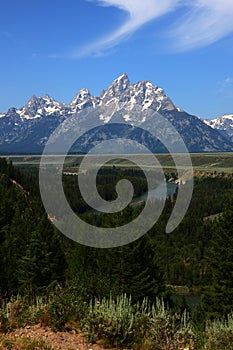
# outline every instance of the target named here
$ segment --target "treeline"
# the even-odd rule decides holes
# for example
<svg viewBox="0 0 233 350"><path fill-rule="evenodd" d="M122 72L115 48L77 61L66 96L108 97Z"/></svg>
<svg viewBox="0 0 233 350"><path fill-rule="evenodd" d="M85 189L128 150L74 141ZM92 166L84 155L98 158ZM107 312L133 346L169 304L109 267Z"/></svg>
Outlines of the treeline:
<svg viewBox="0 0 233 350"><path fill-rule="evenodd" d="M4 159L0 159L0 264L1 268L0 273L0 290L2 295L7 294L13 294L19 292L38 292L43 290L52 283L63 281L66 265L65 254L61 247L60 238L49 221L39 199L28 192L33 186L31 179L26 177L22 174Z"/></svg>
<svg viewBox="0 0 233 350"><path fill-rule="evenodd" d="M2 295L22 293L36 294L48 292L55 284L77 286L80 297L84 300L90 300L94 297L102 298L110 295L114 298L123 293L131 295L133 304L147 296L152 302L158 297L163 297L169 304L171 291L166 285L186 285L191 288L198 287L204 296L203 301L196 314L197 319L221 316L231 311L233 291L233 252L233 227L232 180L218 177L214 178L204 177L195 179L193 198L185 218L176 230L170 234L165 234L165 228L175 202L168 198L160 219L146 235L126 246L109 249L99 249L83 246L70 240L55 230L47 217L40 200L37 175L35 171L23 173L1 158L0 165L0 260L1 267L0 278L0 290ZM65 191L73 209L81 213L82 219L97 226L110 227L120 226L135 219L142 208L128 207L121 213L97 215L88 212L88 207L80 205L81 197L75 190L77 186L77 176L64 176ZM114 168L101 171L96 182L100 193L105 199L115 199L115 183L124 176L132 181L137 192L136 195L141 194L146 188L145 178L140 171L129 172ZM212 221L210 215L221 214L219 219Z"/></svg>

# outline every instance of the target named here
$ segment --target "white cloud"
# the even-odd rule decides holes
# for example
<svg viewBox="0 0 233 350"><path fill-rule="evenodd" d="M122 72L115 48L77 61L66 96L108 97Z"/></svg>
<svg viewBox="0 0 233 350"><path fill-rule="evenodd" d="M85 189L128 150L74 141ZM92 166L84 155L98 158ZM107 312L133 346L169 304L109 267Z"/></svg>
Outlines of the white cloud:
<svg viewBox="0 0 233 350"><path fill-rule="evenodd" d="M232 84L233 82L233 78L232 77L228 77L224 79L224 83L227 84Z"/></svg>
<svg viewBox="0 0 233 350"><path fill-rule="evenodd" d="M221 39L233 31L233 0L196 0L192 1L190 0L185 2L185 4L188 8L187 13L181 18L177 22L173 27L171 31L171 36L175 41L174 45L178 50L185 51L199 47L204 47Z"/></svg>
<svg viewBox="0 0 233 350"><path fill-rule="evenodd" d="M142 0L85 0L94 2L98 5L108 7L115 7L128 13L128 20L119 27L116 31L97 41L89 44L80 50L74 52L71 56L74 58L93 55L93 56L104 55L109 49L113 48L142 26L150 21L160 17L172 11L175 11L178 6L183 7L185 14L177 19L172 25L168 36L172 39L174 48L179 51L187 51L199 47L203 47L219 40L233 31L233 0Z"/></svg>
<svg viewBox="0 0 233 350"><path fill-rule="evenodd" d="M229 89L232 89L233 85L233 78L231 77L226 77L226 78L222 80L217 83L218 92L224 92Z"/></svg>
<svg viewBox="0 0 233 350"><path fill-rule="evenodd" d="M129 16L128 20L119 28L115 32L111 33L104 38L94 43L88 45L81 50L72 55L78 57L84 56L91 55L101 55L108 50L118 45L121 41L126 39L127 37L146 23L165 14L174 9L180 0L114 0L95 0L99 5L108 7L111 6L119 8L119 9L127 12Z"/></svg>

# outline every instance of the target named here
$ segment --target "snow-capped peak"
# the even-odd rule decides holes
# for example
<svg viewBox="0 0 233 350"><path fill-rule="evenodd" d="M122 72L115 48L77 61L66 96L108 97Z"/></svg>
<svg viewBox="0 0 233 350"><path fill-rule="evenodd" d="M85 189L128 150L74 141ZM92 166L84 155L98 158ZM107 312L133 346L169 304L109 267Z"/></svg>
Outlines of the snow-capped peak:
<svg viewBox="0 0 233 350"><path fill-rule="evenodd" d="M51 115L62 116L62 118L67 118L72 115L79 112L84 109L89 107L94 108L100 106L108 105L112 103L115 105L117 110L125 109L125 120L129 121L136 122L133 111L141 108L141 112L150 109L156 112L169 111L177 109L172 102L166 95L163 89L146 80L140 81L131 85L129 79L126 73L123 73L112 82L106 91L104 90L99 97L94 97L87 88L82 88L75 96L69 104L65 105L54 100L47 94L42 97L37 97L33 94L25 106L18 110L10 111L7 115L13 115L19 116L22 121L28 119L34 119L44 117ZM4 117L5 115L1 113L0 117ZM143 116L141 122L145 121Z"/></svg>
<svg viewBox="0 0 233 350"><path fill-rule="evenodd" d="M118 78L117 78L114 80L112 84L125 85L125 86L129 85L130 82L128 77L126 73L121 74Z"/></svg>
<svg viewBox="0 0 233 350"><path fill-rule="evenodd" d="M213 128L214 128L218 129L224 127L225 124L228 123L232 123L233 121L233 114L226 114L222 116L221 117L210 120L207 119L203 121L205 122L205 123Z"/></svg>
<svg viewBox="0 0 233 350"><path fill-rule="evenodd" d="M221 117L210 120L204 120L204 123L211 127L212 128L219 131L220 132L228 139L233 140L233 114L226 114Z"/></svg>
<svg viewBox="0 0 233 350"><path fill-rule="evenodd" d="M70 110L69 114L72 114L78 112L78 111L88 107L95 107L96 103L96 98L93 96L91 94L89 90L85 88L82 88L72 100L68 107Z"/></svg>
<svg viewBox="0 0 233 350"><path fill-rule="evenodd" d="M15 111L20 117L22 119L34 119L39 118L43 116L50 115L55 113L59 113L60 114L62 109L64 108L64 105L54 100L47 94L42 98L43 97L38 97L38 98L34 95L30 98L26 105L19 110Z"/></svg>
<svg viewBox="0 0 233 350"><path fill-rule="evenodd" d="M29 107L33 106L37 101L37 99L36 95L32 95L30 99L28 100L27 105Z"/></svg>
<svg viewBox="0 0 233 350"><path fill-rule="evenodd" d="M134 127L146 125L148 130L159 127L157 112L162 114L164 118L170 121L184 139L191 152L228 150L232 150L233 138L233 114L226 115L206 123L219 130L219 132L214 131L195 116L192 116L176 107L168 97L163 89L146 80L131 84L127 75L124 73L114 80L104 92L98 97L94 97L88 89L84 88L80 90L69 104L62 104L54 100L47 94L43 97L32 96L26 105L20 109L10 108L6 114L0 114L0 146L5 150L9 145L11 150L17 151L21 148L26 153L33 150L41 151L49 136L59 124L65 120L64 127L62 127L61 132L75 125L77 121L82 121L81 127L89 126L90 118L93 118L93 126L97 117L102 124L108 124L121 122L122 118ZM139 137L139 141L146 142L156 152L164 152L163 147L157 146L158 142L154 143L154 139L135 130L133 132L125 130L124 137ZM104 140L110 137L118 137L115 125L110 125L106 135L103 129L97 136ZM83 153L89 150L89 145L95 145L97 139L93 135L80 144L80 149ZM167 130L162 130L163 136L167 138L169 144L177 144L177 139L172 137L172 129L168 126ZM85 113L80 113L88 107L88 117L87 124L85 124Z"/></svg>
<svg viewBox="0 0 233 350"><path fill-rule="evenodd" d="M72 100L70 104L71 106L76 105L80 103L85 101L91 97L90 91L88 89L84 88L82 88L76 95Z"/></svg>
<svg viewBox="0 0 233 350"><path fill-rule="evenodd" d="M166 110L166 111L177 110L176 106L172 102L166 95L163 89L146 80L140 81L134 84L130 84L128 76L124 73L114 80L112 84L110 84L107 90L102 92L99 98L99 105L108 105L114 103L119 109L124 108L126 112L124 119L132 122L136 122L135 118L133 117L133 113L128 113L131 111L140 107L143 112L149 108L156 112ZM140 123L145 121L143 116L141 121L139 121Z"/></svg>
<svg viewBox="0 0 233 350"><path fill-rule="evenodd" d="M228 119L233 120L233 114L226 114L222 116L222 119Z"/></svg>
<svg viewBox="0 0 233 350"><path fill-rule="evenodd" d="M43 100L47 103L52 103L57 102L51 98L48 94L45 94L43 98Z"/></svg>
<svg viewBox="0 0 233 350"><path fill-rule="evenodd" d="M130 82L128 77L125 73L121 75L116 79L114 80L112 84L109 85L107 92L108 95L113 97L113 96L115 97L120 95L128 89L130 85Z"/></svg>

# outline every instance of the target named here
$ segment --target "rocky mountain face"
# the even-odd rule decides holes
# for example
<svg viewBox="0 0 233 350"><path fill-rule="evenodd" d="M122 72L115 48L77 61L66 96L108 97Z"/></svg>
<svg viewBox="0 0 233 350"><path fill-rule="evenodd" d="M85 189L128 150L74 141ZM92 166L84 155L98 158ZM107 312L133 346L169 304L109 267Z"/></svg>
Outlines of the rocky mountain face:
<svg viewBox="0 0 233 350"><path fill-rule="evenodd" d="M157 120L156 113L160 114L175 127L182 137L189 151L194 152L229 151L233 150L232 137L233 131L231 137L209 123L187 113L176 106L160 87L154 85L148 81L141 81L131 85L127 74L122 74L98 97L92 96L88 89L81 89L69 104L59 103L48 96L40 97L32 96L26 105L20 109L10 108L6 114L0 114L0 153L8 153L41 153L50 135L61 123L66 122L69 126L75 121L83 125L87 123L91 124L96 117L101 124L100 128L92 130L79 141L72 150L76 152L86 152L99 140L109 138L124 137L141 142L153 152L166 152L165 148L159 141L152 138L139 128L146 125L148 129L157 127ZM121 129L119 124L113 124L113 122L123 120L125 124ZM85 111L88 111L89 119L85 121ZM169 135L169 128L160 131ZM109 113L110 107L113 112Z"/></svg>
<svg viewBox="0 0 233 350"><path fill-rule="evenodd" d="M221 117L211 120L206 120L204 121L207 125L211 127L215 130L218 130L224 137L232 142L233 142L233 114L228 114L230 115L224 115Z"/></svg>

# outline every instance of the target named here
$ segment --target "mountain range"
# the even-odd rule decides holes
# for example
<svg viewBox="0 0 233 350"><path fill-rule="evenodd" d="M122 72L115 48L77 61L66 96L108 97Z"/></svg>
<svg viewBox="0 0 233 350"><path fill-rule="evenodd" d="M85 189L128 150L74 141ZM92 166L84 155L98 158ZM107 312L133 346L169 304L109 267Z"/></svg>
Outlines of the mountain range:
<svg viewBox="0 0 233 350"><path fill-rule="evenodd" d="M156 116L158 113L172 125L182 137L187 147L190 152L219 152L233 150L233 115L229 115L213 120L204 120L189 114L177 107L165 93L163 89L146 80L131 84L127 75L122 74L109 85L108 89L103 91L99 97L93 96L87 88L81 89L68 105L56 101L47 95L40 97L32 96L26 105L20 109L10 108L7 113L0 113L0 154L24 154L41 153L51 133L63 122L69 126L80 121L80 125L85 125L85 111L88 111L89 119L86 123L91 123L91 118L98 118L101 124L100 128L91 130L88 134L83 136L72 149L73 152L86 152L97 142L108 138L125 137L142 143L154 153L167 151L163 144L149 135L142 130L144 125L155 129L157 120ZM171 133L169 128L160 131L167 135L168 140ZM121 121L127 124L121 128L113 121ZM114 106L114 113L108 114L109 106ZM175 143L176 139L171 141Z"/></svg>
<svg viewBox="0 0 233 350"><path fill-rule="evenodd" d="M233 114L227 114L229 115L224 115L221 117L215 119L209 120L204 120L205 123L214 129L219 131L221 134L232 142L233 142Z"/></svg>

